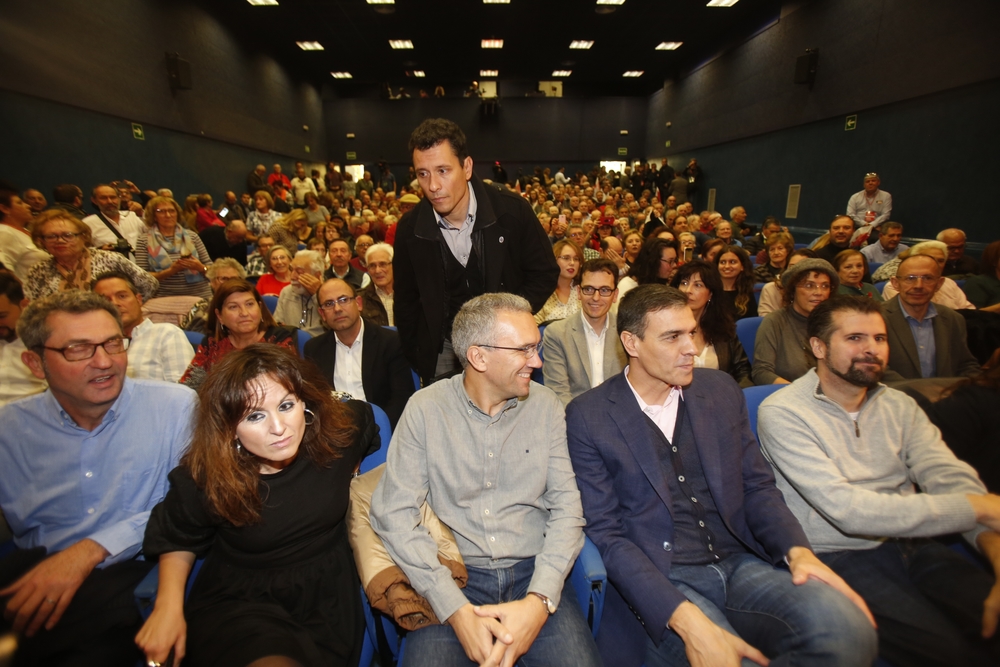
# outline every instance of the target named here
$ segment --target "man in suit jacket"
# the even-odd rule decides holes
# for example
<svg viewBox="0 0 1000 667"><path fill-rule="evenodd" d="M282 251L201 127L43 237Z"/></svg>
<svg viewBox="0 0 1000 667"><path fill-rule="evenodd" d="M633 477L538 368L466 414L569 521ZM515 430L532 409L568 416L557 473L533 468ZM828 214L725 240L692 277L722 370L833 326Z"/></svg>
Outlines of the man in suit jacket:
<svg viewBox="0 0 1000 667"><path fill-rule="evenodd" d="M410 368L405 359L397 333L361 319L362 301L350 284L340 279L330 279L322 285L318 293L320 314L330 331L309 340L304 347L304 356L315 363L338 391L345 391L360 400L365 400L381 407L386 413L394 430L410 396L415 392Z"/></svg>
<svg viewBox="0 0 1000 667"><path fill-rule="evenodd" d="M980 372L980 364L968 348L965 319L952 309L931 302L932 297L942 284L941 268L933 257L925 255L914 255L899 264L896 275L891 278L892 286L899 292L896 297L884 303L882 307L886 322L890 352L885 377L886 382L920 378L972 376Z"/></svg>
<svg viewBox="0 0 1000 667"><path fill-rule="evenodd" d="M572 399L620 372L628 360L617 336L615 314L609 311L617 299L618 267L608 258L587 261L581 269L578 286L581 292L581 312L548 325L544 332L544 384L555 392L565 406Z"/></svg>
<svg viewBox="0 0 1000 667"><path fill-rule="evenodd" d="M627 667L640 664L681 664L697 655L704 664L737 664L742 656L763 664L764 656L817 665L871 664L878 646L870 614L860 597L815 556L800 525L785 504L749 424L745 401L737 384L724 372L693 367L695 321L683 294L668 286L644 285L629 292L618 307L618 329L630 363L624 372L571 402L567 410L568 443L587 521L586 532L602 552L610 585L597 644L607 663Z"/></svg>
<svg viewBox="0 0 1000 667"><path fill-rule="evenodd" d="M464 132L453 122L442 119L427 119L412 133L409 144L418 181L425 195L423 201L401 219L396 228L394 266L395 277L394 319L408 360L426 381L454 374L462 370L450 344L451 323L464 302L480 294L500 292L516 293L528 300L534 312L539 310L555 289L559 272L548 237L526 201L515 193L486 186L472 171L473 162L467 151Z"/></svg>

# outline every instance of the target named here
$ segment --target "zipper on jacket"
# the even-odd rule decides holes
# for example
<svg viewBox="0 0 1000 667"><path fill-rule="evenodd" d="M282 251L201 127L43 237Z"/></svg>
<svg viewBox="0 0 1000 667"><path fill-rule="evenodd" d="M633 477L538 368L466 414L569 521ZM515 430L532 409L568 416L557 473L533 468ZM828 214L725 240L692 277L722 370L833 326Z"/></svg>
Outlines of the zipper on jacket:
<svg viewBox="0 0 1000 667"><path fill-rule="evenodd" d="M860 438L860 431L858 423L856 419L853 419L854 422L856 437Z"/></svg>

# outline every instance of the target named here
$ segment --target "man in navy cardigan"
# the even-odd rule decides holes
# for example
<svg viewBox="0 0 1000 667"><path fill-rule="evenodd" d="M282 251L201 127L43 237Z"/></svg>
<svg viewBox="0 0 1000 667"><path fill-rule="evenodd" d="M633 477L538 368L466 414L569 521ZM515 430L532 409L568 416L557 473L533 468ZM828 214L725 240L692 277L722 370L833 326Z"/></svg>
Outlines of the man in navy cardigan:
<svg viewBox="0 0 1000 667"><path fill-rule="evenodd" d="M633 289L620 303L617 322L619 334L630 361L625 371L572 401L567 408L568 442L587 521L586 532L602 552L610 583L598 643L606 663L628 667L641 664L737 665L742 657L765 665L765 655L777 664L842 665L871 664L878 646L871 617L862 599L814 555L801 527L787 507L750 427L742 391L726 373L694 368L696 323L683 294L666 286L648 285Z"/></svg>

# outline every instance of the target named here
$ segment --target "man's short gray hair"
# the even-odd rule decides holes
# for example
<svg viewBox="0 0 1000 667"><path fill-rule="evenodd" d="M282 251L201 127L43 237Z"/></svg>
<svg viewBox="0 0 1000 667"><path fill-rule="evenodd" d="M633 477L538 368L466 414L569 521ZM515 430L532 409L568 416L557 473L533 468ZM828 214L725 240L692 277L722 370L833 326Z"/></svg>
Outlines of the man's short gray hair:
<svg viewBox="0 0 1000 667"><path fill-rule="evenodd" d="M952 234L960 234L963 240L967 239L964 231L960 229L956 228L949 228L943 230L937 234L936 239L938 241L943 242L946 236Z"/></svg>
<svg viewBox="0 0 1000 667"><path fill-rule="evenodd" d="M730 218L732 218L736 216L737 212L744 211L745 213L745 210L743 206L736 206L731 209L730 214Z"/></svg>
<svg viewBox="0 0 1000 667"><path fill-rule="evenodd" d="M52 333L47 321L49 315L56 312L63 312L73 314L82 314L95 311L106 311L113 317L121 331L122 325L121 316L116 306L102 296L93 292L78 290L68 290L54 293L31 302L21 315L16 326L17 334L27 349L36 349L45 345Z"/></svg>
<svg viewBox="0 0 1000 667"><path fill-rule="evenodd" d="M240 279L246 279L246 272L244 267L235 259L231 257L223 257L216 260L206 268L206 276L211 280L215 278L219 269L223 268L227 268L236 270Z"/></svg>
<svg viewBox="0 0 1000 667"><path fill-rule="evenodd" d="M496 345L498 316L499 312L507 312L532 314L531 306L525 298L509 293L487 293L474 298L464 304L454 319L451 338L453 350L464 368L468 366L467 350L474 345Z"/></svg>
<svg viewBox="0 0 1000 667"><path fill-rule="evenodd" d="M373 253L380 252L384 252L388 253L390 264L393 260L394 254L394 246L384 242L378 242L369 247L365 254L365 263L368 263Z"/></svg>
<svg viewBox="0 0 1000 667"><path fill-rule="evenodd" d="M325 268L325 263L323 257L319 252L312 250L302 250L297 252L294 259L306 259L309 263L310 270L315 273L322 273Z"/></svg>

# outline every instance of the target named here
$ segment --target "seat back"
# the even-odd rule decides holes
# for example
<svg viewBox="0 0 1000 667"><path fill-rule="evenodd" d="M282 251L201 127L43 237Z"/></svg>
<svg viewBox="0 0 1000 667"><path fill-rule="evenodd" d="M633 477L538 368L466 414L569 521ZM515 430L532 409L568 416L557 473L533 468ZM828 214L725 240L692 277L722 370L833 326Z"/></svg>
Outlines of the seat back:
<svg viewBox="0 0 1000 667"><path fill-rule="evenodd" d="M391 439L392 431L390 421L384 410L375 404L369 403L374 415L375 421L379 427L381 444L380 449L364 458L360 465L359 472L363 474L386 462L387 451Z"/></svg>
<svg viewBox="0 0 1000 667"><path fill-rule="evenodd" d="M185 330L184 332L187 338L197 352L198 347L203 343L205 337L203 333L198 332Z"/></svg>
<svg viewBox="0 0 1000 667"><path fill-rule="evenodd" d="M278 296L268 294L261 297L265 305L271 313L273 315L276 309L278 302Z"/></svg>
<svg viewBox="0 0 1000 667"><path fill-rule="evenodd" d="M298 328L297 333L297 345L298 353L300 358L304 358L304 349L305 345L313 336L307 331Z"/></svg>
<svg viewBox="0 0 1000 667"><path fill-rule="evenodd" d="M741 319L736 322L736 326L737 336L747 355L749 361L752 365L754 358L754 348L756 333L764 317L750 317Z"/></svg>
<svg viewBox="0 0 1000 667"><path fill-rule="evenodd" d="M776 384L766 385L743 388L744 396L747 406L750 424L755 436L757 435L757 414L760 404L769 396L773 393L785 387L787 385Z"/></svg>
<svg viewBox="0 0 1000 667"><path fill-rule="evenodd" d="M544 378L543 369L540 365L540 367L532 371L531 378L536 383L544 385ZM543 340L544 336L544 332L547 325L545 324L539 326L540 340ZM540 362L541 360L544 365L543 350L540 349L538 353Z"/></svg>

